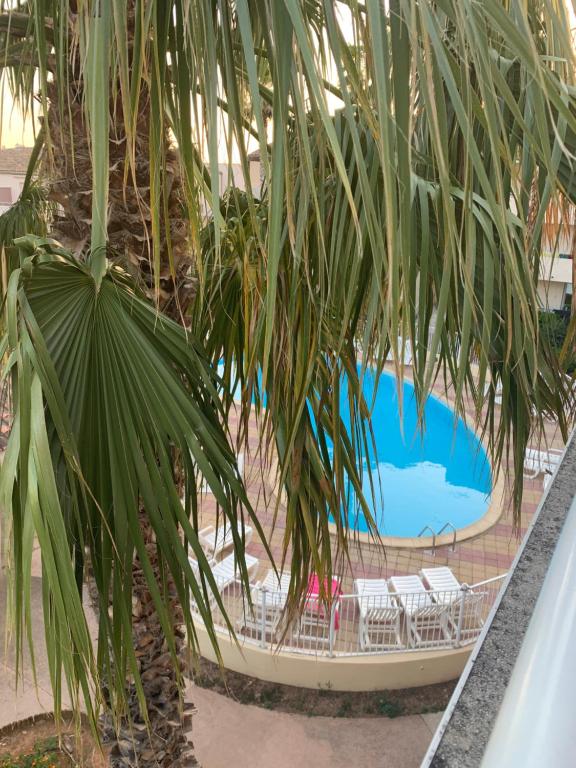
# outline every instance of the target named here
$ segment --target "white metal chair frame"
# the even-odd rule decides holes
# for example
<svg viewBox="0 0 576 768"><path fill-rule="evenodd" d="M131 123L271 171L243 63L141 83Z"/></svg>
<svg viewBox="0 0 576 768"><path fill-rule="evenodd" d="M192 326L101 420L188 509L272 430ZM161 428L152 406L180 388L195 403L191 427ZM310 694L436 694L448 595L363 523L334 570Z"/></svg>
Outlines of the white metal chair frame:
<svg viewBox="0 0 576 768"><path fill-rule="evenodd" d="M338 611L340 601L338 596L334 597L329 611L326 610L318 595L310 595L307 599L300 615L296 622L296 635L299 640L304 640L329 645L333 644L336 631L335 622L336 611Z"/></svg>
<svg viewBox="0 0 576 768"><path fill-rule="evenodd" d="M237 567L235 554L231 554L219 562L209 559L209 564L220 595L232 584L237 581ZM256 571L259 564L259 559L246 553L244 556L247 570L249 576ZM193 571L197 576L199 573L199 564L193 557L189 557L189 561ZM216 603L216 596L209 588L208 593L208 599L211 606ZM191 606L196 611L196 604L193 598L191 598Z"/></svg>
<svg viewBox="0 0 576 768"><path fill-rule="evenodd" d="M272 568L263 580L255 583L251 589L252 611L248 607L243 617L239 619L237 625L240 630L258 636L264 646L268 638L273 641L281 626L285 611L290 581L290 574L281 574L279 580Z"/></svg>
<svg viewBox="0 0 576 768"><path fill-rule="evenodd" d="M359 617L358 634L360 647L364 650L381 650L402 647L403 643L401 626L402 608L397 604L389 593L386 580L376 579L369 580L357 579L354 583L359 609Z"/></svg>
<svg viewBox="0 0 576 768"><path fill-rule="evenodd" d="M448 606L449 610L448 620L454 629L456 643L476 635L483 625L484 621L481 610L486 593L472 591L467 584L459 582L449 567L424 568L419 572L423 579L430 589L430 596L434 602Z"/></svg>
<svg viewBox="0 0 576 768"><path fill-rule="evenodd" d="M449 627L449 606L433 602L427 590L419 577L415 575L406 577L391 577L390 582L394 590L394 596L403 608L406 631L409 646L414 648L424 645L428 647L436 645L444 645L445 640L451 640L451 633ZM441 631L442 638L437 640L424 638L424 634Z"/></svg>
<svg viewBox="0 0 576 768"><path fill-rule="evenodd" d="M217 530L213 524L206 527L198 532L198 539L200 544L206 553L212 558L216 558L229 548L234 544L233 532L231 524L223 521ZM243 529L244 539L244 545L247 546L251 542L253 530L251 526L245 525ZM242 537L242 530L238 527L238 535Z"/></svg>

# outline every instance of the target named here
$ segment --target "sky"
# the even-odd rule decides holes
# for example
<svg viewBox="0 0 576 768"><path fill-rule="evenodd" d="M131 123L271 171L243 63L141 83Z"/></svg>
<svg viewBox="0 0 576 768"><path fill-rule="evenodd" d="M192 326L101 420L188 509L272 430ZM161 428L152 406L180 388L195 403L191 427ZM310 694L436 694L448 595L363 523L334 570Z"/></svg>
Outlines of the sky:
<svg viewBox="0 0 576 768"><path fill-rule="evenodd" d="M1 93L2 103L1 126L0 132L2 147L11 147L19 145L29 146L33 144L34 140L33 128L31 120L24 120L19 109L14 107L11 96L6 89L2 89Z"/></svg>

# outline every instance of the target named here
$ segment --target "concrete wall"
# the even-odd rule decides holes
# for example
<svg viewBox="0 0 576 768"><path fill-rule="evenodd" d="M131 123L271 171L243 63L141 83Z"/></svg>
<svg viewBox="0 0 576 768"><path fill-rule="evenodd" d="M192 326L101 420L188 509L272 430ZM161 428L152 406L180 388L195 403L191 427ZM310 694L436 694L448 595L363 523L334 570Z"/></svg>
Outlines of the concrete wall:
<svg viewBox="0 0 576 768"><path fill-rule="evenodd" d="M376 655L328 657L282 652L272 652L253 643L245 643L239 646L222 633L218 633L218 641L224 667L237 672L271 682L308 688L327 688L344 691L362 691L410 688L453 680L461 674L473 646L458 649L423 651L397 652ZM199 626L197 629L201 655L216 663L216 655L205 630Z"/></svg>
<svg viewBox="0 0 576 768"><path fill-rule="evenodd" d="M574 432L559 467L539 506L509 574L509 581L496 606L492 621L486 625L460 680L432 742L430 749L422 764L422 768L479 768L531 618L572 502L576 494L576 441ZM558 716L573 730L573 706L564 713L558 712ZM541 768L558 768L569 764L565 762L538 763ZM514 761L514 755L510 753L508 765L521 768L526 764Z"/></svg>
<svg viewBox="0 0 576 768"><path fill-rule="evenodd" d="M538 298L543 308L551 310L563 308L567 289L567 283L553 281L551 282L539 281L537 288Z"/></svg>

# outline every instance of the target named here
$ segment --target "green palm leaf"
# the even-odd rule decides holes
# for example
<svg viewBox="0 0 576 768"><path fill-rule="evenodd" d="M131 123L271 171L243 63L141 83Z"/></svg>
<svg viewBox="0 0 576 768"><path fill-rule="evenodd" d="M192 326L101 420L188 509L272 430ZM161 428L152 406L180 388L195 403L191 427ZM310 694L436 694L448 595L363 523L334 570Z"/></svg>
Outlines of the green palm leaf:
<svg viewBox="0 0 576 768"><path fill-rule="evenodd" d="M223 427L214 373L189 336L173 322L161 316L131 289L126 277L114 268L105 275L99 292L89 269L48 240L18 239L22 266L12 273L6 302L8 330L5 346L16 408L0 484L5 509L10 510L7 529L11 544L12 600L20 653L24 628L30 626L30 575L33 536L37 536L41 547L47 644L58 706L61 667L74 693L80 688L88 704L111 669L124 681L128 670L138 678L131 636L132 608L131 565L138 558L171 652L176 656L171 613L176 596L192 645L195 637L190 604L191 596L215 644L208 596L221 600L197 537L197 470L205 477L232 529L239 558L239 579L248 584L243 558L242 525L246 514L260 530L247 501ZM81 602L81 590L88 557L100 600L98 656L95 660ZM151 563L152 550L169 577L176 594L167 593L167 583L157 583ZM173 464L178 456L188 500L184 508ZM155 544L145 541L139 515L145 516L154 532ZM203 569L201 581L195 576L188 560L188 545ZM119 712L126 702L112 701Z"/></svg>

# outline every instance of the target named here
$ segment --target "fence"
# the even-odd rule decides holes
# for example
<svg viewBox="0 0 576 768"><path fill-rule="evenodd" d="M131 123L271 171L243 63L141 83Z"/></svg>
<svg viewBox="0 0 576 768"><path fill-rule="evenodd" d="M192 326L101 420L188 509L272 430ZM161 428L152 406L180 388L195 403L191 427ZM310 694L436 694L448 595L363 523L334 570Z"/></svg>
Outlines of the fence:
<svg viewBox="0 0 576 768"><path fill-rule="evenodd" d="M473 643L479 635L506 573L476 584L448 590L388 591L387 586L379 591L359 594L341 594L329 604L313 594L307 598L297 616L289 615L286 609L287 593L256 586L251 589L252 607L239 582L232 582L221 593L225 613L232 624L238 638L274 652L283 651L312 655L349 656L429 649L454 648ZM228 635L228 629L223 615L214 602L212 608L215 627Z"/></svg>

